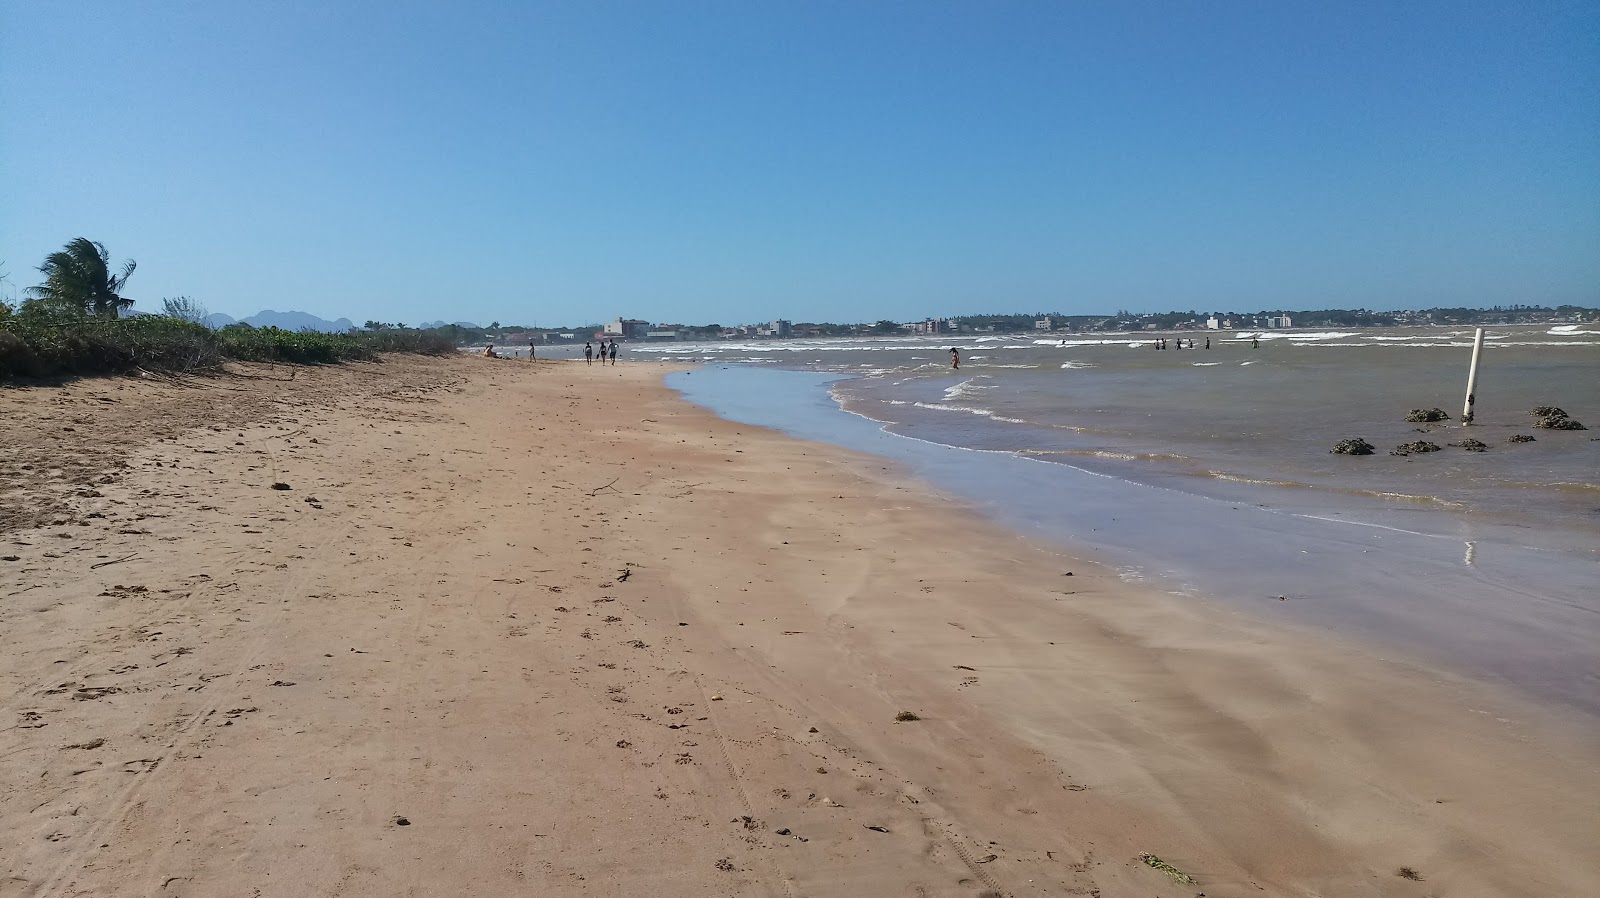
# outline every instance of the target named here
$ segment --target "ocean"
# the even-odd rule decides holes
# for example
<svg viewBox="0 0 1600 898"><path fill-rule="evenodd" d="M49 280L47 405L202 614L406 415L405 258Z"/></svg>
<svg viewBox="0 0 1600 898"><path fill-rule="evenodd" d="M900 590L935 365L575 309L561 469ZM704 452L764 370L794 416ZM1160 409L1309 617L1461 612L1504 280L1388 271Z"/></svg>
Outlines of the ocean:
<svg viewBox="0 0 1600 898"><path fill-rule="evenodd" d="M1459 424L1472 338L1471 328L924 337L626 345L623 357L702 363L703 369L671 376L669 384L726 417L893 458L930 485L1022 530L1113 565L1127 576L1184 594L1211 596L1500 681L1542 699L1600 717L1600 378L1600 325L1488 327L1478 379L1475 424ZM1557 431L1535 428L1531 408L1554 405L1595 430ZM1378 449L1372 456L1334 455L1331 446L1348 437L1364 438ZM1437 407L1452 416L1441 424L1406 423L1409 409ZM1424 455L1391 456L1390 448L1421 439L1445 448ZM1172 348L1179 336L1213 348L1155 350L1162 335ZM1479 453L1447 445L1470 437L1489 446ZM963 354L959 372L949 368L950 346Z"/></svg>

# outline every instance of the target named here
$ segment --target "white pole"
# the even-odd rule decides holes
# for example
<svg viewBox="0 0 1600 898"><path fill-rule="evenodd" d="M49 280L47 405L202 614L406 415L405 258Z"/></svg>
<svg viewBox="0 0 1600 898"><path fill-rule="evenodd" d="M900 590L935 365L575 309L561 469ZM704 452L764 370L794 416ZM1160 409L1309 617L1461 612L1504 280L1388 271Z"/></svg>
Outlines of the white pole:
<svg viewBox="0 0 1600 898"><path fill-rule="evenodd" d="M1463 425L1469 425L1473 422L1475 398L1475 387L1480 355L1484 337L1484 328L1476 328L1473 350L1469 370L1466 396L1461 420Z"/></svg>

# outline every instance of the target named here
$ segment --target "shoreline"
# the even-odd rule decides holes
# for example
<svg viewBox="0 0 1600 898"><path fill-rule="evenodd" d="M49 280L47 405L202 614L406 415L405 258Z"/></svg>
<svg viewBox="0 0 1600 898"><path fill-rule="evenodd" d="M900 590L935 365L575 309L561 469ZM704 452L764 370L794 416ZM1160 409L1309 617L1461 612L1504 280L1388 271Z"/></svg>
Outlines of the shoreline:
<svg viewBox="0 0 1600 898"><path fill-rule="evenodd" d="M847 375L723 367L667 380L694 402L736 420L894 460L943 492L972 504L990 520L1126 572L1127 577L1178 595L1210 597L1263 619L1313 627L1330 636L1353 638L1375 652L1396 652L1482 679L1517 685L1529 697L1600 720L1595 646L1600 640L1589 589L1597 570L1590 558L1524 545L1513 531L1478 524L1470 528L1443 512L1412 521L1354 502L1335 505L1244 491L1229 497L1177 491L1171 483L1133 479L1107 466L1082 467L1003 449L972 449L907 434L840 403L836 387Z"/></svg>
<svg viewBox="0 0 1600 898"><path fill-rule="evenodd" d="M294 386L247 382L225 421L174 387L146 440L133 423L113 452L125 465L68 490L58 523L0 533L0 624L20 650L0 661L11 718L29 724L1 733L0 854L19 894L122 892L313 894L419 889L426 893L699 894L1010 894L1422 894L1394 870L1410 866L1451 895L1582 894L1600 884L1587 841L1599 791L1591 729L1566 725L1496 689L1202 601L1176 599L1016 534L925 488L892 462L719 419L662 386L663 365L625 363L598 373L567 363L455 359L300 372ZM60 427L63 399L91 420L108 395L133 412L152 403L150 384L118 380L0 396L0 408L31 428ZM1149 851L1199 880L1182 885L1137 860Z"/></svg>

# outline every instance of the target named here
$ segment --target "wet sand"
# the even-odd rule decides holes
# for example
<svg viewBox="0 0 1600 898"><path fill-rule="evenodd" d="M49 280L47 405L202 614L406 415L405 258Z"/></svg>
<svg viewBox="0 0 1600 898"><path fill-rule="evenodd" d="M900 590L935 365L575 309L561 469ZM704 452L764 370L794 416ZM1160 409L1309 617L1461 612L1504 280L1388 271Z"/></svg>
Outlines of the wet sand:
<svg viewBox="0 0 1600 898"><path fill-rule="evenodd" d="M63 387L0 391L0 696L0 895L1065 895L1578 895L1600 891L1593 837L1600 798L1596 733L1475 682L1213 603L1166 596L1006 531L877 460L717 419L661 386L662 367L458 358L291 370L257 368L214 381L87 380ZM1148 852L1194 880L1188 883L1139 859Z"/></svg>

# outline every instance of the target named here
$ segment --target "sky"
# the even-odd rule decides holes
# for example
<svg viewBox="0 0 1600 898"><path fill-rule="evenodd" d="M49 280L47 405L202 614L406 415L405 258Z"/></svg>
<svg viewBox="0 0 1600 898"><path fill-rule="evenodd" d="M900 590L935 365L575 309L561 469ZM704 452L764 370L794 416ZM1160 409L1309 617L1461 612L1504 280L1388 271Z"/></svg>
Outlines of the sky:
<svg viewBox="0 0 1600 898"><path fill-rule="evenodd" d="M46 254L83 235L139 265L125 292L147 309L180 294L238 318L266 308L354 319L577 325L623 316L671 323L904 320L977 313L1429 307L1523 303L1600 305L1600 2L1230 2L825 2L357 2L0 2L0 296L20 298Z"/></svg>

